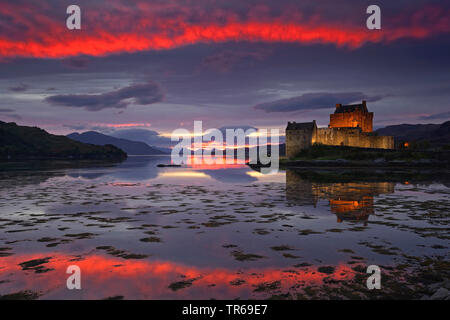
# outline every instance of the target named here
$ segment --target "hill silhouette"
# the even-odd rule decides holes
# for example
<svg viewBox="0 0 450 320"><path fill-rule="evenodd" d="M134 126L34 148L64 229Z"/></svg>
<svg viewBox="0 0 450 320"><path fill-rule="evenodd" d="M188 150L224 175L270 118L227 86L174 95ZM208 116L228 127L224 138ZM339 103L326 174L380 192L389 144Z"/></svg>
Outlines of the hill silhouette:
<svg viewBox="0 0 450 320"><path fill-rule="evenodd" d="M378 129L376 132L380 135L386 135L393 136L398 141L426 141L433 145L443 145L450 144L450 120L441 124L407 124L393 125Z"/></svg>
<svg viewBox="0 0 450 320"><path fill-rule="evenodd" d="M50 134L44 130L37 127L20 126L13 122L9 123L0 121L0 159L95 159L124 159L128 156L124 151L112 145L99 146L78 142L63 136Z"/></svg>
<svg viewBox="0 0 450 320"><path fill-rule="evenodd" d="M77 133L72 133L66 136L69 138L80 142L93 144L96 145L104 145L108 144L113 145L123 150L130 155L154 155L167 154L162 151L152 147L147 144L143 142L138 141L134 141L126 139L117 138L99 133L94 131L89 131L81 134Z"/></svg>

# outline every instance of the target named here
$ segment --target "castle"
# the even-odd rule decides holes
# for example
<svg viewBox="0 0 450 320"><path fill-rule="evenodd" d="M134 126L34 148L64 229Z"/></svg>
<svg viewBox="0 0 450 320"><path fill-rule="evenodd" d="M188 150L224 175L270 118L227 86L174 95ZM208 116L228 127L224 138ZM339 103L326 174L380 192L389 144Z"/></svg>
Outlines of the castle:
<svg viewBox="0 0 450 320"><path fill-rule="evenodd" d="M300 151L310 147L315 143L334 146L347 146L365 148L394 149L394 138L390 136L378 136L373 133L373 113L368 111L366 101L362 101L362 104L346 105L337 104L334 114L330 114L330 123L328 128L317 128L316 121L304 123L288 122L286 130L286 157L291 158L297 156Z"/></svg>

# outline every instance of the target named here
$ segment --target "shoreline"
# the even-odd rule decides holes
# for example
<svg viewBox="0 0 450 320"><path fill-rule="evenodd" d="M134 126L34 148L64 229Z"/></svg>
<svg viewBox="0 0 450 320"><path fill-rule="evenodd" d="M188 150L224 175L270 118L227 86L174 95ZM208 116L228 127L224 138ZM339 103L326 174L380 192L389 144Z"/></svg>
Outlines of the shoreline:
<svg viewBox="0 0 450 320"><path fill-rule="evenodd" d="M280 160L280 167L285 168L294 168L317 167L341 167L364 168L370 168L374 167L379 168L429 168L450 169L450 161L403 161L399 160L393 161L361 161L341 160ZM261 165L254 165L257 167L261 167Z"/></svg>
<svg viewBox="0 0 450 320"><path fill-rule="evenodd" d="M42 170L46 170L76 168L85 168L99 166L114 166L126 160L127 158L111 158L83 159L52 158L51 158L36 158L32 159L28 159L0 160L0 172L17 171Z"/></svg>

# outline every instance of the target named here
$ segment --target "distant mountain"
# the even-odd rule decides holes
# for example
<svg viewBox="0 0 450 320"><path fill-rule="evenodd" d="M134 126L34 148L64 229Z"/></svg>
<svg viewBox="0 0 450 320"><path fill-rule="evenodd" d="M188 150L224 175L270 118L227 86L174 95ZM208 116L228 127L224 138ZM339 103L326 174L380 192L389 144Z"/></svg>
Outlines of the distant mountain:
<svg viewBox="0 0 450 320"><path fill-rule="evenodd" d="M158 146L152 146L152 148L153 148L160 151L163 154L171 154L172 150L171 148L162 147Z"/></svg>
<svg viewBox="0 0 450 320"><path fill-rule="evenodd" d="M427 141L434 145L441 145L450 144L450 120L441 124L409 124L393 125L382 128L374 131L380 135L394 136L396 141Z"/></svg>
<svg viewBox="0 0 450 320"><path fill-rule="evenodd" d="M0 159L125 159L127 156L125 152L118 148L112 145L98 146L83 143L75 141L64 136L53 135L46 132L45 130L35 127L20 126L15 123L7 123L0 121Z"/></svg>
<svg viewBox="0 0 450 320"><path fill-rule="evenodd" d="M157 131L146 129L131 128L133 129L125 129L117 130L111 133L110 136L117 138L130 140L133 141L137 141L146 143L148 145L163 151L167 151L168 154L172 151L168 147L176 144L170 140L172 138L160 135Z"/></svg>
<svg viewBox="0 0 450 320"><path fill-rule="evenodd" d="M160 150L150 146L143 142L133 141L125 139L116 138L93 131L89 131L81 134L77 133L73 133L66 136L69 138L80 142L87 143L98 145L104 145L108 144L113 145L125 151L129 155L154 155L165 154L167 153Z"/></svg>

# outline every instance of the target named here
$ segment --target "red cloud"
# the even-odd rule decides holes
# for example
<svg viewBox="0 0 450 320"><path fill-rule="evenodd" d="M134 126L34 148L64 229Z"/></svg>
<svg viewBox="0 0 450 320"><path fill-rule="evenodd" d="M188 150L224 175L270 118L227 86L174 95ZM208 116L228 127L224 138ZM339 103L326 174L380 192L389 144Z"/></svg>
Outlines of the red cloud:
<svg viewBox="0 0 450 320"><path fill-rule="evenodd" d="M269 11L257 16L253 11L249 11L244 17L229 10L218 9L209 13L200 9L190 9L170 4L157 6L138 2L137 7L129 7L116 3L107 8L92 8L82 11L82 31L68 31L62 18L50 12L51 8L45 6L37 8L7 4L0 6L0 16L7 16L8 25L0 22L0 58L21 56L26 57L55 58L82 55L102 56L114 53L169 49L196 43L213 43L231 41L313 43L333 44L340 47L357 48L368 42L379 43L387 43L403 38L413 38L420 39L443 33L450 33L450 10L439 7L425 7L411 14L386 17L382 16L382 30L367 30L363 19L359 19L355 22L330 21L316 14L306 18L299 12L281 13L271 16Z"/></svg>

